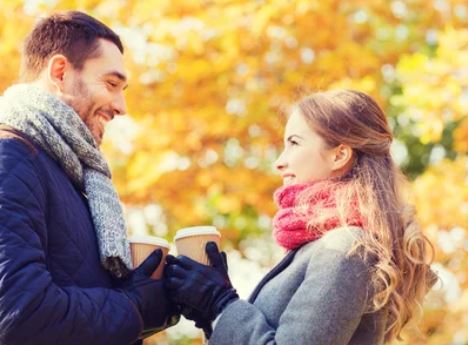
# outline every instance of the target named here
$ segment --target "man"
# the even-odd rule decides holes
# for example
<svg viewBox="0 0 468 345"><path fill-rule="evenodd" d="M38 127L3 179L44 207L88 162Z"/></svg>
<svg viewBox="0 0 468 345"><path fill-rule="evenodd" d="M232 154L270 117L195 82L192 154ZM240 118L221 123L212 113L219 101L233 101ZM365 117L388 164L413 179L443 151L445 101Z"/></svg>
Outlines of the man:
<svg viewBox="0 0 468 345"><path fill-rule="evenodd" d="M8 88L0 101L0 344L13 345L44 344L128 345L177 321L160 281L148 278L161 261L161 251L156 251L138 268L132 271L126 232L119 200L111 182L109 169L99 150L106 124L115 117L126 113L123 91L127 86L122 44L118 36L104 24L81 12L72 11L53 15L39 22L26 40L22 58L22 83Z"/></svg>

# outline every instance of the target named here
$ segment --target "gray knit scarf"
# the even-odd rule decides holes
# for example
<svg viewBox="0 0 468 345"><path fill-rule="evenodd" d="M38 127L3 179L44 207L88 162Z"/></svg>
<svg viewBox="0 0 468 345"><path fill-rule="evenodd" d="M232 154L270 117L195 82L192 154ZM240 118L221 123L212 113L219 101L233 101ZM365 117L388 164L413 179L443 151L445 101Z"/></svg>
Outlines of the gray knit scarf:
<svg viewBox="0 0 468 345"><path fill-rule="evenodd" d="M62 168L77 188L86 194L99 245L99 250L102 264L115 277L120 278L126 275L131 267L130 250L126 235L126 228L121 207L118 196L111 182L111 174L108 166L89 130L76 112L69 106L52 94L32 85L18 84L9 88L0 99L0 123L7 125L25 134L30 138L52 157Z"/></svg>

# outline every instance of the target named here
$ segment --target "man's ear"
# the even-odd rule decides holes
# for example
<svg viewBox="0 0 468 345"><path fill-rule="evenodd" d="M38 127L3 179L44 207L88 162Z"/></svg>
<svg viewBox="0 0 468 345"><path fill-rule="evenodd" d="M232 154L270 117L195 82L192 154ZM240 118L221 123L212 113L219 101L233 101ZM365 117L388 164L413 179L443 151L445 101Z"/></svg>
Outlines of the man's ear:
<svg viewBox="0 0 468 345"><path fill-rule="evenodd" d="M57 54L50 58L47 68L47 78L50 83L56 88L57 93L62 93L64 90L65 82L65 78L70 69L71 65L67 58L63 55Z"/></svg>
<svg viewBox="0 0 468 345"><path fill-rule="evenodd" d="M332 149L334 150L333 155L332 170L339 172L337 171L347 170L352 164L354 159L354 155L353 150L350 146L342 144L341 144L336 147L337 148Z"/></svg>

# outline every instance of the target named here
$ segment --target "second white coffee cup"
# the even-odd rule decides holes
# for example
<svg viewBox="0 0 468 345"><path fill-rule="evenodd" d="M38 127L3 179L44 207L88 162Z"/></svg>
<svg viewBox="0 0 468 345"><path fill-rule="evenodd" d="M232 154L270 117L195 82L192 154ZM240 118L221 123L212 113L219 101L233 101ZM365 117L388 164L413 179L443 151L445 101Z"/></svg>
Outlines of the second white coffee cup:
<svg viewBox="0 0 468 345"><path fill-rule="evenodd" d="M211 241L215 242L219 249L221 234L214 226L209 226L196 226L179 229L174 238L177 254L186 256L202 264L209 265L210 263L205 251L206 244Z"/></svg>

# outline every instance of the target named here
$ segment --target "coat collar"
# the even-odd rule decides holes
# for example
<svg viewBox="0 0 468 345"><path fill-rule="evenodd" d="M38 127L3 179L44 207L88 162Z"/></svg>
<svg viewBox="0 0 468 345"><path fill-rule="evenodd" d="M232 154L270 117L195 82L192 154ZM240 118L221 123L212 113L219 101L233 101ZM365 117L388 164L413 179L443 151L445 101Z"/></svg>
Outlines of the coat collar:
<svg viewBox="0 0 468 345"><path fill-rule="evenodd" d="M249 303L253 303L257 297L262 288L272 279L277 275L283 271L293 260L295 255L300 248L296 249L288 252L284 258L269 272L267 274L260 282L254 290L250 296L248 300Z"/></svg>

